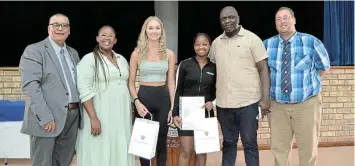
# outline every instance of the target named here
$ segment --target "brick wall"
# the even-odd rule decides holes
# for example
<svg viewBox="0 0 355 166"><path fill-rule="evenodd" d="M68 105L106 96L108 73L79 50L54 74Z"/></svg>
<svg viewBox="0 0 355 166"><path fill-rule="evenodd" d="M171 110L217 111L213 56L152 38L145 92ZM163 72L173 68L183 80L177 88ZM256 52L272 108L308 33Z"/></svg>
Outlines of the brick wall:
<svg viewBox="0 0 355 166"><path fill-rule="evenodd" d="M320 130L321 142L331 142L354 141L354 76L354 67L339 67L337 68L333 68L330 72L327 76L326 74L323 80L323 90L322 94L323 98L323 107L321 127Z"/></svg>
<svg viewBox="0 0 355 166"><path fill-rule="evenodd" d="M0 68L0 100L23 100L24 98L19 88L20 88L20 77L17 68Z"/></svg>
<svg viewBox="0 0 355 166"><path fill-rule="evenodd" d="M352 66L350 67L333 67L328 75L325 76L323 80L323 90L322 94L323 98L323 106L322 119L320 131L320 144L324 146L331 146L347 144L350 145L354 143L354 67ZM22 100L24 97L19 90L20 84L20 77L17 68L0 68L0 100ZM270 141L269 127L266 118L259 121L258 139L259 145L267 147ZM140 84L137 82L136 87ZM241 141L239 141L239 145L241 145Z"/></svg>

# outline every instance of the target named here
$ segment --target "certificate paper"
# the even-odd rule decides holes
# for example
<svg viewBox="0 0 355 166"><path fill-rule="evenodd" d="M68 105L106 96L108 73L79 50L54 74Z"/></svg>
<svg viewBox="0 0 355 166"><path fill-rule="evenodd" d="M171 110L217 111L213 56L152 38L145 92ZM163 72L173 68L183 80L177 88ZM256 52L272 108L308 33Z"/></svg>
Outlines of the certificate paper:
<svg viewBox="0 0 355 166"><path fill-rule="evenodd" d="M201 107L205 104L205 100L204 97L180 97L180 116L182 119L182 124L181 129L184 130L198 130L203 122L203 119L205 119L205 109Z"/></svg>

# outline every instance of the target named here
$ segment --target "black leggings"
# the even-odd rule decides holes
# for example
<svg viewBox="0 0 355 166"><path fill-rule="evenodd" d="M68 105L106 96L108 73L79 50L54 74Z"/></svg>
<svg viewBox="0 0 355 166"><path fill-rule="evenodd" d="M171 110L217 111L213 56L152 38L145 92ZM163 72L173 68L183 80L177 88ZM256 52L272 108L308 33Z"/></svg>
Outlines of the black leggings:
<svg viewBox="0 0 355 166"><path fill-rule="evenodd" d="M170 101L170 97L168 89L166 86L144 86L140 85L138 93L138 97L140 101L148 110L152 115L154 121L158 121L160 126L159 128L159 132L157 144L156 151L157 166L166 166L167 150L167 143L166 145L168 129L167 123L168 115L171 105ZM141 166L150 166L150 160L145 159L140 157ZM135 116L141 118L141 117L138 113L136 108L134 106L135 110ZM143 118L148 119L152 118L148 114Z"/></svg>

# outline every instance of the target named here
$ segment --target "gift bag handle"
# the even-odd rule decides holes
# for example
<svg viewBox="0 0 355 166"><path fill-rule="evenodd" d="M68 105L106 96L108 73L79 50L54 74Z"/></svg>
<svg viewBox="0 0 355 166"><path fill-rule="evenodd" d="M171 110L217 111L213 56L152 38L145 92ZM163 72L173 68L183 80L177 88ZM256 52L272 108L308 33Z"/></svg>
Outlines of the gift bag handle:
<svg viewBox="0 0 355 166"><path fill-rule="evenodd" d="M150 112L146 112L150 115L150 120L153 121L153 116ZM145 119L144 116L143 119Z"/></svg>
<svg viewBox="0 0 355 166"><path fill-rule="evenodd" d="M207 111L208 113L208 118L211 118L211 113L209 112L213 111L213 109L209 111Z"/></svg>

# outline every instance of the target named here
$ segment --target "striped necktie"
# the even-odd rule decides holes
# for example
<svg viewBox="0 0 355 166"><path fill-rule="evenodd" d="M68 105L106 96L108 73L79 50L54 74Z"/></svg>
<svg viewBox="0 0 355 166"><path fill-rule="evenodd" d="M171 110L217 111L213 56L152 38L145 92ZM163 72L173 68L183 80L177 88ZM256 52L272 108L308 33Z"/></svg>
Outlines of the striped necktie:
<svg viewBox="0 0 355 166"><path fill-rule="evenodd" d="M281 89L284 94L289 96L292 91L291 76L291 61L290 44L288 41L284 41L284 47L282 55L282 63L281 84Z"/></svg>
<svg viewBox="0 0 355 166"><path fill-rule="evenodd" d="M65 54L64 49L61 49L60 54L61 54L60 59L62 63L62 66L64 70L64 74L66 75L67 81L69 85L70 91L70 96L71 94L70 100L72 100L68 102L75 102L79 101L79 96L77 92L76 86L72 76L71 71L65 57ZM74 70L73 68L72 70Z"/></svg>

